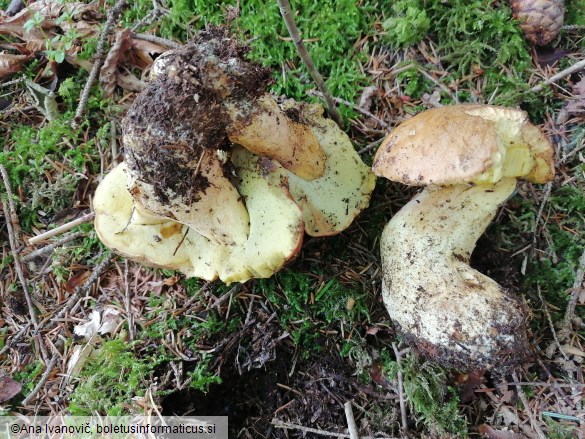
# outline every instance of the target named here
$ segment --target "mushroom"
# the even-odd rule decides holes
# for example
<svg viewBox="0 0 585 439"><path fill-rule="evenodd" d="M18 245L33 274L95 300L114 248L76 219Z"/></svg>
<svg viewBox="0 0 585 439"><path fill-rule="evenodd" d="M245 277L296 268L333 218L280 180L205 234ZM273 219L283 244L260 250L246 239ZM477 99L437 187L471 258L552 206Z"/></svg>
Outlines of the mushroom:
<svg viewBox="0 0 585 439"><path fill-rule="evenodd" d="M230 164L234 169L234 188L241 197L249 215L249 233L244 243L235 245L219 243L209 239L192 227L150 212L134 199L126 188L130 178L126 163L121 164L109 173L99 185L94 197L93 206L96 214L95 229L102 242L120 254L149 266L172 268L191 276L212 280L219 278L226 283L242 282L255 277L269 277L299 253L305 231L312 236L326 236L338 233L348 227L357 214L367 206L375 183L374 176L355 151L349 138L333 121L323 118L321 106L303 104L288 100L281 105L288 111L295 111L315 136L326 155L324 176L313 180L303 180L276 161L255 155L238 145L231 150Z"/></svg>
<svg viewBox="0 0 585 439"><path fill-rule="evenodd" d="M136 98L123 123L125 162L104 178L94 196L95 228L102 242L122 255L150 266L174 268L190 276L211 280L218 278L227 283L269 276L281 268L299 252L305 231L312 236L328 236L344 230L367 205L375 183L374 176L355 151L349 138L335 123L324 118L322 106L277 99L266 93L267 71L243 59L244 50L220 28L211 28L186 47L161 55L153 65L151 84Z"/></svg>
<svg viewBox="0 0 585 439"><path fill-rule="evenodd" d="M226 28L213 27L199 34L193 42L181 49L168 52L154 63L152 80L147 88L138 96L127 114L123 124L123 134L129 181L129 189L137 204L152 213L173 219L193 228L214 242L239 246L245 242L249 233L247 212L226 171L231 143L236 143L259 155L277 160L284 167L304 179L314 179L322 176L325 168L325 155L316 138L308 127L286 114L265 90L270 82L269 71L244 59L246 49L229 37Z"/></svg>
<svg viewBox="0 0 585 439"><path fill-rule="evenodd" d="M428 186L398 212L385 227L380 241L383 275L383 299L390 315L406 338L424 355L444 365L464 369L507 371L529 357L525 307L522 302L491 279L470 267L469 261L476 242L494 217L498 209L515 190L518 177L536 183L545 183L554 177L553 147L539 129L528 121L526 113L519 110L483 105L455 105L423 112L401 124L384 140L374 159L373 170L375 174L409 185Z"/></svg>
<svg viewBox="0 0 585 439"><path fill-rule="evenodd" d="M101 241L119 254L149 266L168 268L179 270L189 277L197 277L209 280L219 278L228 283L236 281L242 282L253 277L269 277L297 254L302 244L304 229L301 211L290 195L285 181L281 181L280 176L273 173L263 174L257 170L262 168L264 159L254 156L243 148L235 148L232 154L233 163L239 176L237 190L244 198L250 220L250 230L247 240L241 245L226 245L210 240L192 228L168 218L154 215L133 202L133 198L126 189L128 179L126 163L122 163L109 173L99 185L94 197L93 206L96 213L95 228Z"/></svg>

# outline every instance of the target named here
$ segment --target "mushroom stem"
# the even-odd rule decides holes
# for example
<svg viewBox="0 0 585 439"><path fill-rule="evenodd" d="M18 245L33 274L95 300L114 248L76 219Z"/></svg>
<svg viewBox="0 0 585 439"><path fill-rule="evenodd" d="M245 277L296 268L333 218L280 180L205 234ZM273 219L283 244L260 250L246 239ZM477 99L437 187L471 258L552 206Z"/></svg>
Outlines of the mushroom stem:
<svg viewBox="0 0 585 439"><path fill-rule="evenodd" d="M231 117L232 121L227 128L227 132L229 140L242 146L259 156L264 156L277 161L285 168L301 178L307 180L312 180L323 176L327 158L317 139L307 124L292 119L284 112L270 95L265 94L250 104L245 105L241 102L237 102L227 105L228 113Z"/></svg>
<svg viewBox="0 0 585 439"><path fill-rule="evenodd" d="M523 306L497 283L469 266L470 257L477 240L483 233L495 215L498 207L512 194L516 186L516 178L505 178L496 184L436 186L425 189L394 216L384 230L381 241L381 253L384 270L383 298L391 318L396 321L407 338L412 338L422 353L447 365L467 369L507 368L521 362L527 355L528 347ZM499 364L493 364L495 358Z"/></svg>

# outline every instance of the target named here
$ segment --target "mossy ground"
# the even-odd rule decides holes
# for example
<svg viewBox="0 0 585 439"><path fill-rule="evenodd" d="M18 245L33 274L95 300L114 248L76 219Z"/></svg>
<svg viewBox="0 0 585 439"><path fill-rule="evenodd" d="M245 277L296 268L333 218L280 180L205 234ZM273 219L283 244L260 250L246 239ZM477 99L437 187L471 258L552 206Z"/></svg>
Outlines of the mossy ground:
<svg viewBox="0 0 585 439"><path fill-rule="evenodd" d="M573 97L570 92L581 77L576 73L539 92L529 90L543 77L585 56L583 1L567 2L566 28L551 46L564 53L555 65L537 67L544 52L526 43L505 2L418 0L401 0L382 8L377 1L293 1L294 15L310 53L334 96L355 104L340 108L357 149L382 138L389 129L420 110L460 102L480 102L521 107L553 137L559 160L557 177L549 189L522 184L478 245L473 264L525 298L531 307L536 356L516 377L467 376L419 360L397 336L381 302L378 238L384 224L410 197L412 190L379 180L370 206L346 232L328 239L307 239L300 257L271 279L252 281L236 288L184 278L173 272L148 269L116 257L78 304L56 320L56 316L107 253L88 224L76 228L83 236L24 266L45 340L58 344L63 360L30 406L20 404L40 380L47 360L40 357L38 345L24 346L13 340L29 318L2 223L0 358L5 372L24 385L22 393L2 406L2 411L42 414L56 411L77 414L143 412L158 406L167 414L189 409L202 410L213 399L215 414L229 414L234 432L242 437L284 437L281 430L270 427L272 418L329 431L344 431L343 402L351 399L362 434L400 435L401 415L397 398L400 374L406 401L407 426L412 436L478 436L484 423L496 429L541 429L547 437L575 437L577 423L544 416L545 412L573 415L583 413L584 307L579 295L571 323L565 320L567 306L581 286L575 283L585 245L585 213L582 114L558 120L559 113ZM117 137L116 127L134 93L118 88L114 97L104 100L100 86L94 86L82 124L73 130L70 123L88 73L64 63L57 89L59 117L49 123L28 101L22 83L0 89L0 98L9 99L12 105L0 113L0 163L7 168L22 234L28 238L88 211L95 184L112 163L110 147ZM136 30L183 42L209 23L222 24L232 15L231 29L252 48L249 56L274 70L274 92L305 101L317 101L309 92L316 88L293 47L275 2L241 1L239 14L233 14L234 1L219 4L201 0L167 0L164 14ZM73 328L88 320L92 309L102 313L110 306L120 312L116 329L88 343L73 334ZM153 2L138 0L122 15L121 26L131 27L150 14ZM22 71L32 81L46 68L46 58L41 54ZM95 51L96 38L79 42L85 60ZM70 364L75 349L89 345L86 358ZM498 416L503 406L512 410L516 418ZM523 389L531 407L524 407L517 389ZM247 379L254 383L254 393L238 384ZM64 377L68 366L77 366L75 377ZM15 42L15 37L0 35L2 43ZM399 360L391 346L394 342L401 352ZM372 151L362 154L365 161L371 161ZM519 388L512 380L530 383ZM552 382L576 386L552 387ZM301 437L295 429L287 437Z"/></svg>

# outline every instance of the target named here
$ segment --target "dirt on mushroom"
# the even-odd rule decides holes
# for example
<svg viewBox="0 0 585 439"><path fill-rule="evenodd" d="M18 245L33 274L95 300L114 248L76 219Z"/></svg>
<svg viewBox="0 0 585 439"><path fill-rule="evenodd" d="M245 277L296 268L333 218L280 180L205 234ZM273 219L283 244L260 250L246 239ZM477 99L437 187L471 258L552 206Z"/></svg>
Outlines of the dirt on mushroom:
<svg viewBox="0 0 585 439"><path fill-rule="evenodd" d="M210 57L217 57L222 62L232 58L240 58L250 49L236 43L229 35L229 28L211 26L182 49L165 58L165 64L175 65L174 70L157 75L146 90L138 95L126 116L124 124L126 130L131 126L133 136L151 139L142 146L143 154L138 154L132 149L128 149L126 155L130 168L140 170L143 181L154 185L156 195L162 203L168 203L168 194L164 189L169 188L174 192L196 202L209 185L207 178L193 172L192 168L179 166L183 163L197 162L205 149L229 150L230 146L225 129L230 119L223 102L227 95L236 98L245 98L253 101L265 93L266 89L271 82L270 71L252 63L240 63L232 79L234 83L225 89L209 83L209 78L214 77L217 67L209 62ZM160 136L148 136L147 133L160 133Z"/></svg>

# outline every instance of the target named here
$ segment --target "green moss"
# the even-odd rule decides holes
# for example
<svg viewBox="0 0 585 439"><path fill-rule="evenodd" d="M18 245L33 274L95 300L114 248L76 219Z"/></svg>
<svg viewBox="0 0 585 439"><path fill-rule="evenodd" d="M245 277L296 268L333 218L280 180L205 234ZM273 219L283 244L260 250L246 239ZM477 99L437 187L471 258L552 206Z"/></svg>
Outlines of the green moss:
<svg viewBox="0 0 585 439"><path fill-rule="evenodd" d="M116 416L124 415L129 413L129 404L135 396L144 396L147 387L147 379L156 365L149 359L137 356L132 349L132 345L120 339L113 339L105 342L97 348L91 359L86 363L81 373L79 382L70 398L69 411L72 415L81 416L86 416L98 414Z"/></svg>
<svg viewBox="0 0 585 439"><path fill-rule="evenodd" d="M467 422L458 409L459 403L457 393L454 389L445 384L448 380L448 371L429 362L419 363L414 356L410 355L402 358L399 366L387 351L383 351L382 356L385 374L392 380L397 380L398 371L402 371L403 386L406 397L418 422L425 424L429 430L436 435L443 436L447 433L454 434L458 437L467 437Z"/></svg>
<svg viewBox="0 0 585 439"><path fill-rule="evenodd" d="M211 384L219 384L222 382L221 378L210 371L210 364L213 357L205 353L192 371L187 372L187 376L190 378L189 387L200 391L206 393Z"/></svg>
<svg viewBox="0 0 585 439"><path fill-rule="evenodd" d="M413 45L421 41L427 34L431 27L431 21L426 11L423 7L421 1L415 0L399 0L392 5L390 17L384 21L383 26L387 33L386 40L395 48Z"/></svg>
<svg viewBox="0 0 585 439"><path fill-rule="evenodd" d="M528 271L525 284L528 291L535 291L539 288L546 299L560 308L559 319L565 309L579 264L579 259L585 247L585 236L577 231L585 230L585 197L583 192L585 185L583 181L576 180L577 185L565 185L555 191L551 198L551 209L557 213L556 218L548 221L546 226L550 239L550 251L556 255L556 263L550 256L534 260L531 264Z"/></svg>
<svg viewBox="0 0 585 439"><path fill-rule="evenodd" d="M517 24L511 19L511 10L503 3L493 3L477 0L471 2L463 0L401 0L392 7L385 11L387 18L384 22L386 32L385 41L392 47L402 47L415 44L426 38L431 39L436 46L442 67L449 73L440 80L446 84L467 77L482 70L486 81L482 94L486 97L493 95L492 103L500 105L515 105L523 101L528 77L528 69L531 64L531 59L528 47ZM417 100L430 88L425 79L414 69L401 74L401 78L406 84L406 94ZM463 93L458 97L462 101L472 97ZM450 96L444 95L444 102L450 102Z"/></svg>
<svg viewBox="0 0 585 439"><path fill-rule="evenodd" d="M573 0L565 3L565 12L564 21L565 25L570 25L585 26L585 0Z"/></svg>
<svg viewBox="0 0 585 439"><path fill-rule="evenodd" d="M364 35L364 29L371 28L373 2L356 2L352 0L327 0L317 3L310 0L294 1L295 20L301 32L308 50L317 68L325 79L331 94L354 103L361 88L367 85L367 79L360 69L359 60L363 55L356 53L352 46ZM241 41L248 41L251 48L249 57L274 70L275 83L272 89L276 94L282 94L298 100L318 100L308 96L306 91L317 89L306 68L298 55L283 21L276 2L253 1L241 2L240 16L232 24L232 28ZM219 4L202 0L169 0L170 14L160 20L158 32L161 36L187 41L198 30L202 29L208 24L223 24L228 7L235 7L236 1L223 2ZM140 0L136 8L126 14L126 20L130 22L146 14L151 3ZM341 108L342 115L346 117L355 115L351 109Z"/></svg>
<svg viewBox="0 0 585 439"><path fill-rule="evenodd" d="M27 395L33 390L37 383L37 379L41 379L40 378L45 369L45 364L40 360L35 360L25 366L22 370L15 373L13 377L17 382L22 383L22 394Z"/></svg>
<svg viewBox="0 0 585 439"><path fill-rule="evenodd" d="M284 270L269 279L262 279L258 281L259 289L278 312L280 322L284 330L289 331L295 344L302 346L308 356L309 350L321 350L320 338L324 329L339 329L341 325L350 326L352 322L370 319L366 303L366 295L356 290L348 288L336 279L332 278L322 282L305 274ZM350 297L355 303L351 310L346 309Z"/></svg>

